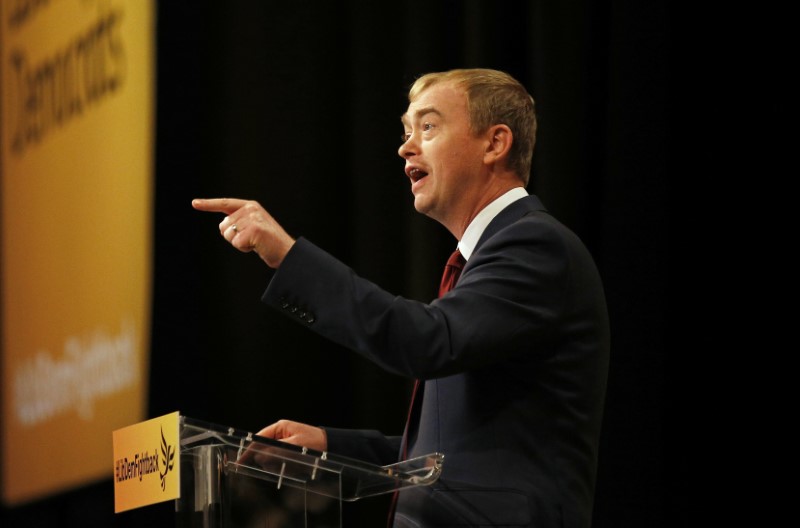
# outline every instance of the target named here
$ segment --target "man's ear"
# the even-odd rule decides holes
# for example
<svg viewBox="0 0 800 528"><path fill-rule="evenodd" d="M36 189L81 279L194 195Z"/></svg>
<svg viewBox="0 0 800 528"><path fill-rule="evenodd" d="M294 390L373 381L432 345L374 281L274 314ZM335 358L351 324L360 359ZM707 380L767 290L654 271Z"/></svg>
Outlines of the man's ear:
<svg viewBox="0 0 800 528"><path fill-rule="evenodd" d="M503 124L499 124L491 127L486 131L487 144L484 156L484 162L491 164L496 163L507 158L513 141L513 135L509 127Z"/></svg>

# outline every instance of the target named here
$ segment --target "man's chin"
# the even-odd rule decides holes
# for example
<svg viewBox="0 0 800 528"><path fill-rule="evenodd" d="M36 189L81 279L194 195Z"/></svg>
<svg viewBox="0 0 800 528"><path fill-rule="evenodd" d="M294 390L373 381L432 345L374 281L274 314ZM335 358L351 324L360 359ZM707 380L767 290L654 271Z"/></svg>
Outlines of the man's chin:
<svg viewBox="0 0 800 528"><path fill-rule="evenodd" d="M414 200L414 206L416 211L421 214L427 215L431 208L430 201L425 198L424 196L420 195L415 195Z"/></svg>

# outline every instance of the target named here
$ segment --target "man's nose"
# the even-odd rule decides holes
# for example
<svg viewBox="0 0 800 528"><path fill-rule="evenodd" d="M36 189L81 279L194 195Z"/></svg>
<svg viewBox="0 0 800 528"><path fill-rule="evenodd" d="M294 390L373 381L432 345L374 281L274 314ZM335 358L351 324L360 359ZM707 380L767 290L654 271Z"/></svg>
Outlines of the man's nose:
<svg viewBox="0 0 800 528"><path fill-rule="evenodd" d="M417 147L413 135L407 138L400 146L398 149L399 156L405 159L408 157L417 153Z"/></svg>

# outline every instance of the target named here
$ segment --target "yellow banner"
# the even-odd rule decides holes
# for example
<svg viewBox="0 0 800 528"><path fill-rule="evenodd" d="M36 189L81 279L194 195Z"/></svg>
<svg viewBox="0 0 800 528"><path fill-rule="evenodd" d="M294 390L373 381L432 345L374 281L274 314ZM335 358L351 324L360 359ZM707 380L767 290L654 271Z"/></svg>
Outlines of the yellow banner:
<svg viewBox="0 0 800 528"><path fill-rule="evenodd" d="M152 0L52 0L45 2L0 0L1 143L0 236L2 371L2 499L9 504L20 503L108 476L109 433L122 426L140 421L145 417L150 323L152 180L153 164L154 6Z"/></svg>
<svg viewBox="0 0 800 528"><path fill-rule="evenodd" d="M114 473L115 513L165 501L180 498L179 412L170 414L121 429L113 432Z"/></svg>

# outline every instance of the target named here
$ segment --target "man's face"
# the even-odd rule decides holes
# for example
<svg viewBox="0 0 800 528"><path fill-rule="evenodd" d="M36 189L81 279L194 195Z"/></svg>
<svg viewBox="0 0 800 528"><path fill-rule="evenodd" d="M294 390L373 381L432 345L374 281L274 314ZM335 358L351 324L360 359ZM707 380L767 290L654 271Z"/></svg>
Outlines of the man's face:
<svg viewBox="0 0 800 528"><path fill-rule="evenodd" d="M466 224L474 214L475 200L482 190L480 177L484 168L483 157L486 143L482 138L474 136L470 130L466 96L462 89L450 83L441 83L428 88L409 104L408 110L402 119L405 132L405 141L398 150L399 155L406 160L405 173L409 177L416 210L442 223L451 230L455 224Z"/></svg>

